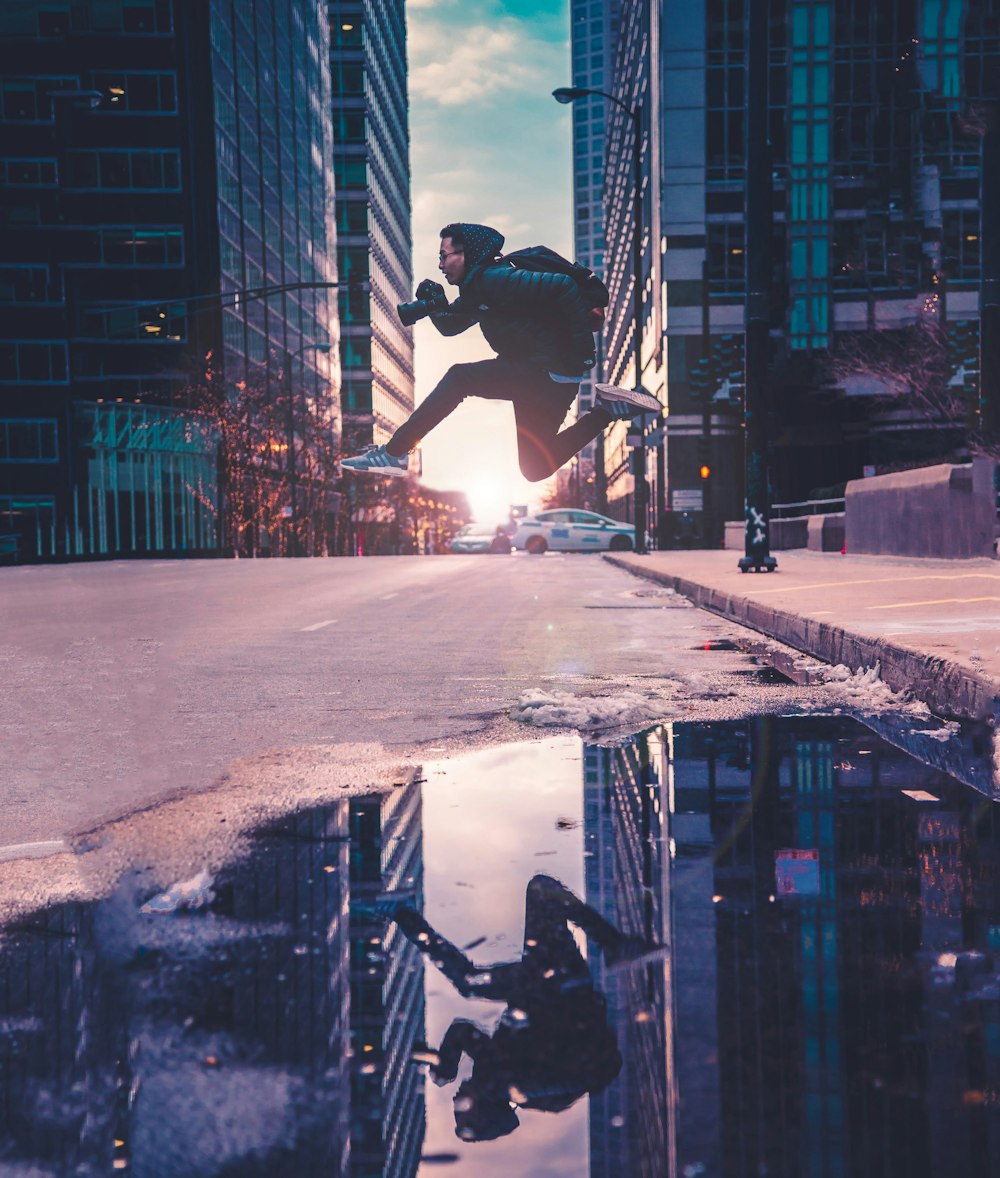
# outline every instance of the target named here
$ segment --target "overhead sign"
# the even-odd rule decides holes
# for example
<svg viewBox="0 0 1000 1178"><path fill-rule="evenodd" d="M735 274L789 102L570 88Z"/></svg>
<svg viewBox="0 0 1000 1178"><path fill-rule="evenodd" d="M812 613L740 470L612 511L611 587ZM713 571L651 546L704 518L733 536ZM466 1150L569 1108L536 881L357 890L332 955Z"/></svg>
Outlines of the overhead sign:
<svg viewBox="0 0 1000 1178"><path fill-rule="evenodd" d="M694 489L676 489L671 491L671 506L673 511L703 511L704 492L700 487Z"/></svg>

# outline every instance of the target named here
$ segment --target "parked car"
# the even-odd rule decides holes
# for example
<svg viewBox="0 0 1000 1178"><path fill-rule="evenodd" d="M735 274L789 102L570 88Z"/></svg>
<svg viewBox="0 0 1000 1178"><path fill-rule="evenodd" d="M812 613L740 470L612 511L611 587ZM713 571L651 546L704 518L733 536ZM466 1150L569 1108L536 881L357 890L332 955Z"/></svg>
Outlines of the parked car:
<svg viewBox="0 0 1000 1178"><path fill-rule="evenodd" d="M503 529L491 524L471 523L464 526L452 539L449 544L449 550L454 553L510 552L510 545L506 533Z"/></svg>
<svg viewBox="0 0 1000 1178"><path fill-rule="evenodd" d="M633 548L634 526L590 511L574 509L555 509L536 513L519 521L512 539L513 548L535 554L541 554L550 549L557 551L627 551Z"/></svg>

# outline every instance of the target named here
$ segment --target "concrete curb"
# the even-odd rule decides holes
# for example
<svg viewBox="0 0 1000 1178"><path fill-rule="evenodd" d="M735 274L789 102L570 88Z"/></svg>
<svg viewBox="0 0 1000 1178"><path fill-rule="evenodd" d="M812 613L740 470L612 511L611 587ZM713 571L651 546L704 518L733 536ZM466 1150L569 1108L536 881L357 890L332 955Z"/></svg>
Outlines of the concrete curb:
<svg viewBox="0 0 1000 1178"><path fill-rule="evenodd" d="M894 691L908 690L938 714L994 722L1000 717L1000 683L951 660L926 654L901 645L853 633L837 625L778 609L738 594L727 593L673 574L641 565L634 556L603 555L605 560L631 573L666 586L692 601L695 605L768 636L831 665L844 665L854 671L880 663L881 677Z"/></svg>

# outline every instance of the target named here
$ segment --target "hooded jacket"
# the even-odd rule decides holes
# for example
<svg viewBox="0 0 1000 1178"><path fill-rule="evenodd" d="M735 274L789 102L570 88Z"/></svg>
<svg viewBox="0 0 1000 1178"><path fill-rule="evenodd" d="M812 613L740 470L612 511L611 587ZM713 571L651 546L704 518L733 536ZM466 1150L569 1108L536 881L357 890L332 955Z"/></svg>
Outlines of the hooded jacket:
<svg viewBox="0 0 1000 1178"><path fill-rule="evenodd" d="M444 336L457 335L478 322L488 343L501 358L533 363L562 375L579 375L594 365L595 345L591 322L591 308L574 279L566 275L533 272L517 269L502 260L503 235L486 225L458 224L465 242L466 271L459 285L460 295L447 310L431 315L432 322Z"/></svg>

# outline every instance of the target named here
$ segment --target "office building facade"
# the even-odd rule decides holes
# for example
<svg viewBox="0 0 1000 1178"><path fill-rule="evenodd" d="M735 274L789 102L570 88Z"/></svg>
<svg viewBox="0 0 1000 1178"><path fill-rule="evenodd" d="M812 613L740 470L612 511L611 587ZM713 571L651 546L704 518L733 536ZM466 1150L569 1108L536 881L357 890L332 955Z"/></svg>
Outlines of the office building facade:
<svg viewBox="0 0 1000 1178"><path fill-rule="evenodd" d="M773 500L791 502L834 495L848 478L962 456L964 418L977 400L983 130L1000 74L1000 12L995 0L866 4L853 0L771 0L768 79L773 188L771 318L772 362L768 384ZM661 347L668 429L658 464L668 485L651 496L655 532L664 544L719 543L724 520L742 517L746 145L747 3L721 0L679 5L657 2L630 6L621 23L611 91L627 101L658 77L657 120L643 154L643 182L653 193L643 213L652 239L645 248L644 381L656 393ZM607 153L605 264L613 296L605 340L608 377L628 382L627 342L634 315L627 290L630 250L628 165L612 124ZM611 431L606 449L608 496L627 487L626 448L618 449Z"/></svg>
<svg viewBox="0 0 1000 1178"><path fill-rule="evenodd" d="M605 245L603 192L605 172L605 149L609 111L607 98L590 95L573 103L573 220L575 260L603 278ZM621 7L619 0L571 0L571 23L572 85L578 88L606 91L610 83ZM591 508L604 509L604 461L603 436L580 452L573 469L578 485L575 489L575 502ZM593 382L603 379L603 339L599 335L597 365L580 386L576 408L579 417L593 407Z"/></svg>
<svg viewBox="0 0 1000 1178"><path fill-rule="evenodd" d="M605 279L611 296L604 333L605 378L610 382L627 387L641 385L666 405L663 334L659 183L661 150L661 4L656 0L639 0L622 8L614 54L610 91L618 101L607 105L608 125L604 195ZM609 512L618 518L635 520L635 462L638 445L646 447L646 527L653 527L666 478L655 447L648 445L645 433L622 421L606 430L604 447L606 492ZM640 234L638 275L633 251L636 229ZM637 280L641 289L641 313L638 317L634 291ZM636 365L635 340L637 331L640 339L639 360Z"/></svg>
<svg viewBox="0 0 1000 1178"><path fill-rule="evenodd" d="M328 36L325 8L316 0L265 0L252 6L114 1L100 5L26 3L6 10L0 20L2 183L5 199L0 297L5 309L0 380L0 531L14 535L22 560L217 551L224 512L234 499L220 463L220 432L213 417L231 411L244 389L258 389L266 402L294 396L331 437L338 432L336 269ZM273 458L276 478L288 464Z"/></svg>
<svg viewBox="0 0 1000 1178"><path fill-rule="evenodd" d="M343 405L346 447L354 451L367 442L384 443L414 408L413 330L399 323L396 306L413 298L412 285L410 183L405 10L403 0L330 0L329 5L339 266L345 286L339 294L343 340Z"/></svg>

